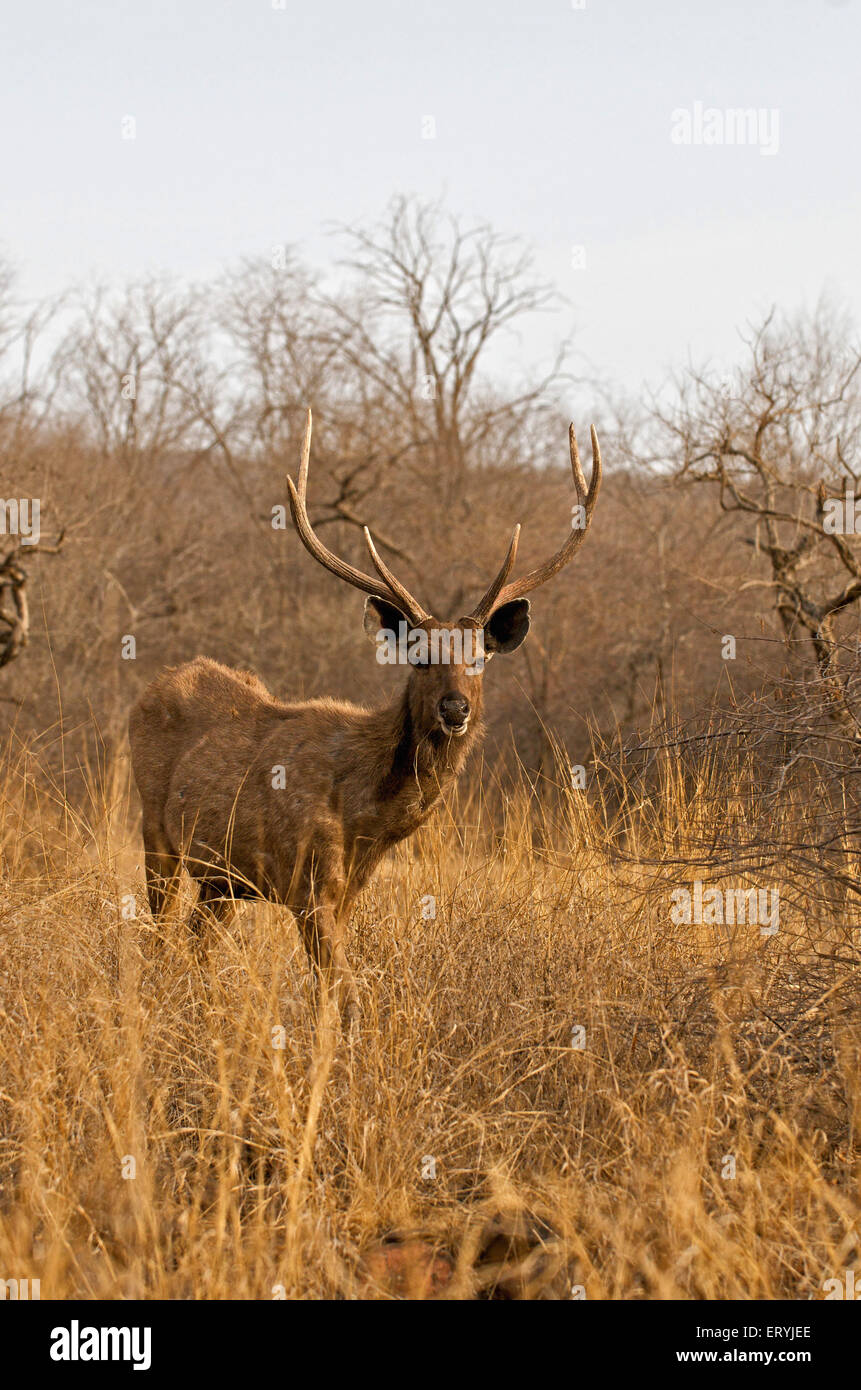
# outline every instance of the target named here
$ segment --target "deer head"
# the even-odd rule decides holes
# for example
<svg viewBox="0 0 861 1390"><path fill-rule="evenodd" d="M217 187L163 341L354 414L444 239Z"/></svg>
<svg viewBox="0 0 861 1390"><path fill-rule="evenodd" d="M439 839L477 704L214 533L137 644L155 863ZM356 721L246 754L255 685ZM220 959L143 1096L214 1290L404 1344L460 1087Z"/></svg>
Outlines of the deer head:
<svg viewBox="0 0 861 1390"><path fill-rule="evenodd" d="M306 504L312 422L309 409L297 486L287 477L292 515L299 537L311 555L333 574L366 594L364 626L369 637L409 665L408 700L415 726L437 740L462 737L479 723L482 703L482 681L485 664L496 654L514 651L526 638L530 624L530 604L526 595L559 572L571 559L584 540L592 518L602 476L600 448L594 426L591 430L593 468L588 488L583 474L573 423L569 429L570 460L578 503L579 523L553 557L517 580L509 581L519 545L520 525L514 527L503 563L473 612L453 622L442 622L426 612L380 557L367 526L362 529L376 577L367 575L331 552L316 535L308 519Z"/></svg>

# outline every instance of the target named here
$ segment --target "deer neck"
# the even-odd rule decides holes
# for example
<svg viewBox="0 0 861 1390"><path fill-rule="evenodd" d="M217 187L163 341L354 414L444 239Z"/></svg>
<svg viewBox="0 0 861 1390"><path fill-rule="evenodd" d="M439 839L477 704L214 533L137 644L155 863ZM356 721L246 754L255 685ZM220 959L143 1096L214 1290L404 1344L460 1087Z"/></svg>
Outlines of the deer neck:
<svg viewBox="0 0 861 1390"><path fill-rule="evenodd" d="M437 725L430 729L423 729L417 722L412 710L407 685L395 702L378 713L380 723L386 734L386 748L378 771L377 796L380 801L388 802L402 798L413 805L418 813L425 814L444 791L457 777L480 730L479 724L472 725L461 738L447 737Z"/></svg>

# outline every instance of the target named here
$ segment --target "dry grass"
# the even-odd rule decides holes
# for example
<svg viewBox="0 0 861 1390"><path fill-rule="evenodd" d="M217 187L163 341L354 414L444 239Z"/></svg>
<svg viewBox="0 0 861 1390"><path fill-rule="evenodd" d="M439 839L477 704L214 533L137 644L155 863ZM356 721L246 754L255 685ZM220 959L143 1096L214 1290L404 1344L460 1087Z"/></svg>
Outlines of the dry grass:
<svg viewBox="0 0 861 1390"><path fill-rule="evenodd" d="M787 905L773 939L748 926L720 930L672 924L669 889L694 875L677 867L703 804L728 804L732 769L705 768L708 785L687 793L669 763L652 796L625 810L625 836L595 795L565 795L550 816L523 789L491 810L475 796L441 812L432 826L394 855L362 900L349 940L363 998L360 1042L316 1057L309 973L290 918L268 907L244 908L196 955L179 921L157 934L144 906L138 832L123 765L72 801L26 754L8 760L0 807L0 1277L41 1279L43 1297L238 1298L372 1296L361 1255L390 1233L429 1240L456 1265L449 1296L475 1293L474 1257L491 1217L538 1223L555 1250L530 1292L565 1297L579 1284L589 1298L821 1298L823 1282L859 1260L859 1054L857 973L845 907L804 900L788 863L769 879ZM571 1046L575 1028L585 1028L584 1047Z"/></svg>

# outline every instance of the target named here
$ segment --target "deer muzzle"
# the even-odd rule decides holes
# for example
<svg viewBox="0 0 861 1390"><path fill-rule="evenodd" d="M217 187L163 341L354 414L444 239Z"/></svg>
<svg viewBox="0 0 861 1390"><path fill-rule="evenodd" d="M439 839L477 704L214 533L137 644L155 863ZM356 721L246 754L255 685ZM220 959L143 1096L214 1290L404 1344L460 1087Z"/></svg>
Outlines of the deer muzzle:
<svg viewBox="0 0 861 1390"><path fill-rule="evenodd" d="M466 732L469 721L470 709L469 701L463 696L452 694L444 697L440 700L438 708L438 718L440 725L445 733L451 736L461 736Z"/></svg>

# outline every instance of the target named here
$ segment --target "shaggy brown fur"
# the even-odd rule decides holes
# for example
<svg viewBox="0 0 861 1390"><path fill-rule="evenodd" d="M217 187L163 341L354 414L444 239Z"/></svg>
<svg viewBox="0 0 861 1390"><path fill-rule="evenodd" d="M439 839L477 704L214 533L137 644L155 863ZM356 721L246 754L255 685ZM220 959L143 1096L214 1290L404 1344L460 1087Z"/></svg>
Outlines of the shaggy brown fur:
<svg viewBox="0 0 861 1390"><path fill-rule="evenodd" d="M252 673L236 671L200 656L188 664L163 671L141 697L130 718L132 764L142 803L148 889L153 915L159 917L183 863L202 889L195 924L206 910L222 913L234 898L258 895L287 904L298 919L309 954L333 985L350 1020L356 1013L356 991L343 949L343 932L355 899L386 850L415 831L456 776L481 733L483 673L455 663L412 668L404 689L393 703L374 710L327 698L295 703L277 701ZM528 605L523 600L518 611L496 615L485 637L489 651L507 649L525 635ZM439 713L442 701L468 701L468 720L462 733L444 727ZM368 599L369 628L403 621L382 602Z"/></svg>

